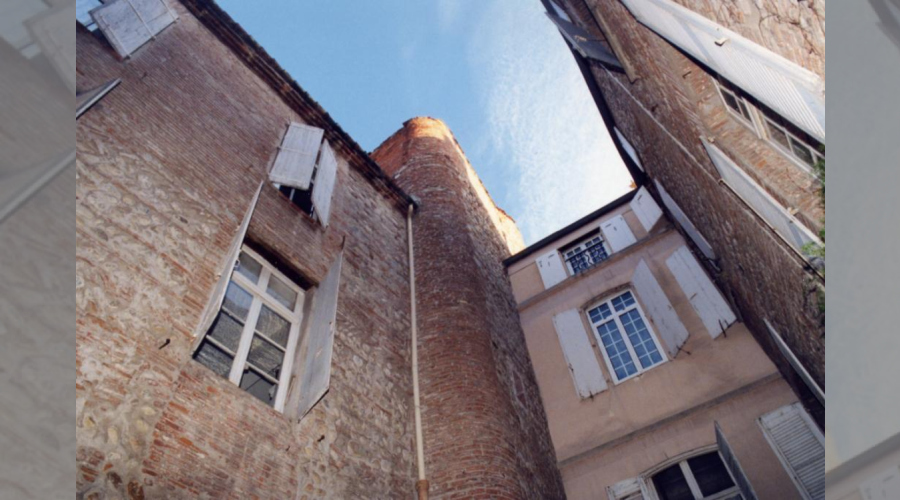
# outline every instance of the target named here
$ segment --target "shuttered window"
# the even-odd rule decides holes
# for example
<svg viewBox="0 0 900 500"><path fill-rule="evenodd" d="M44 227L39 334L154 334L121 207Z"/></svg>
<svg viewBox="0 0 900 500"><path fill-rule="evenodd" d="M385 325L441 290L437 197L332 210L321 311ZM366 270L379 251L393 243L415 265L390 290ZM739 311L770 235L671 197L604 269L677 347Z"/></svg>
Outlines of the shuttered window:
<svg viewBox="0 0 900 500"><path fill-rule="evenodd" d="M566 263L568 270L571 275L579 274L586 271L604 261L609 257L610 252L598 231L594 231L582 240L575 244L565 247L561 251Z"/></svg>
<svg viewBox="0 0 900 500"><path fill-rule="evenodd" d="M707 259L714 260L716 257L715 253L711 246L679 206L658 181L654 180L655 185L663 203L669 211L671 215L681 226Z"/></svg>
<svg viewBox="0 0 900 500"><path fill-rule="evenodd" d="M642 186L635 195L630 204L632 210L638 218L644 228L649 232L663 214L658 205L646 188Z"/></svg>
<svg viewBox="0 0 900 500"><path fill-rule="evenodd" d="M288 126L268 178L297 206L305 212L316 217L326 228L330 220L331 206L337 175L338 162L334 151L328 140L324 139L324 129L293 122Z"/></svg>
<svg viewBox="0 0 900 500"><path fill-rule="evenodd" d="M587 333L583 325L579 311L573 309L559 314L553 317L553 322L568 369L574 383L576 392L583 400L607 390L607 384L604 378Z"/></svg>
<svg viewBox="0 0 900 500"><path fill-rule="evenodd" d="M680 287L698 315L712 338L716 338L736 321L736 317L722 295L686 246L681 246L666 261L666 265L675 277Z"/></svg>
<svg viewBox="0 0 900 500"><path fill-rule="evenodd" d="M618 128L614 127L614 132L620 141L623 147L628 155L638 167L642 171L644 171L644 168L639 158L635 149L631 143L627 140Z"/></svg>
<svg viewBox="0 0 900 500"><path fill-rule="evenodd" d="M622 215L618 215L601 223L601 229L605 238L613 252L617 252L623 250L633 244L637 241L626 220Z"/></svg>
<svg viewBox="0 0 900 500"><path fill-rule="evenodd" d="M588 309L587 314L593 330L615 382L620 383L652 368L666 361L660 343L645 317L633 293L629 291L597 304Z"/></svg>
<svg viewBox="0 0 900 500"><path fill-rule="evenodd" d="M671 0L622 0L638 21L642 23L675 46L734 84L821 142L825 141L825 96L823 79L817 75L697 13L686 8Z"/></svg>
<svg viewBox="0 0 900 500"><path fill-rule="evenodd" d="M768 441L805 500L823 500L825 496L825 460L824 437L798 402L779 409L760 418L759 423Z"/></svg>
<svg viewBox="0 0 900 500"><path fill-rule="evenodd" d="M622 70L622 65L614 54L607 49L604 45L585 30L569 21L562 18L553 13L547 12L547 16L556 24L563 36L582 57L592 59L608 67Z"/></svg>
<svg viewBox="0 0 900 500"><path fill-rule="evenodd" d="M177 20L177 14L168 4L167 0L112 0L89 12L98 27L120 56L127 57Z"/></svg>
<svg viewBox="0 0 900 500"><path fill-rule="evenodd" d="M636 292L645 306L649 315L657 329L671 358L675 358L680 348L687 340L689 333L679 318L673 307L645 261L641 259L632 277L632 284Z"/></svg>
<svg viewBox="0 0 900 500"><path fill-rule="evenodd" d="M545 290L551 288L560 282L566 279L567 275L558 252L555 250L536 258L536 262Z"/></svg>

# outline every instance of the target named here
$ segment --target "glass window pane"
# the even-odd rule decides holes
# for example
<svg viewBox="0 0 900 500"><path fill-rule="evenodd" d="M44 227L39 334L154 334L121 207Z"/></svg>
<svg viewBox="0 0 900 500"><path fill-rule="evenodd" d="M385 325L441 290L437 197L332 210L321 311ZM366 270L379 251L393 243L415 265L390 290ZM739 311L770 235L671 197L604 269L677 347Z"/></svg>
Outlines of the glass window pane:
<svg viewBox="0 0 900 500"><path fill-rule="evenodd" d="M612 312L607 304L601 304L601 305L589 311L589 315L592 322L598 322L611 316L612 316Z"/></svg>
<svg viewBox="0 0 900 500"><path fill-rule="evenodd" d="M238 346L243 329L243 323L236 320L226 313L220 312L217 317L210 330L209 336L222 344L233 352L237 352Z"/></svg>
<svg viewBox="0 0 900 500"><path fill-rule="evenodd" d="M288 337L290 332L290 323L279 315L263 304L256 327L257 331L268 337L283 347L287 346Z"/></svg>
<svg viewBox="0 0 900 500"><path fill-rule="evenodd" d="M740 99L739 104L740 108L740 112L743 117L749 121L752 121L751 115L749 110L744 101Z"/></svg>
<svg viewBox="0 0 900 500"><path fill-rule="evenodd" d="M642 368L647 369L663 361L663 359L655 344L651 335L637 309L633 309L619 316L635 351L639 358Z"/></svg>
<svg viewBox="0 0 900 500"><path fill-rule="evenodd" d="M274 406L276 391L277 393L277 384L273 384L258 374L253 369L249 369L244 372L241 380L240 387L245 390L258 399L270 406Z"/></svg>
<svg viewBox="0 0 900 500"><path fill-rule="evenodd" d="M735 111L740 113L740 109L736 98L728 92L723 90L722 94L723 98L727 105Z"/></svg>
<svg viewBox="0 0 900 500"><path fill-rule="evenodd" d="M790 138L791 148L794 153L800 160L809 165L812 166L814 163L812 152L810 151L809 147L797 141L792 137Z"/></svg>
<svg viewBox="0 0 900 500"><path fill-rule="evenodd" d="M254 335L251 345L247 360L257 368L266 374L276 379L279 377L284 357L284 352L257 335Z"/></svg>
<svg viewBox="0 0 900 500"><path fill-rule="evenodd" d="M770 122L771 121L766 120L766 124L769 135L771 138L773 140L786 148L790 149L788 141L788 137L786 133L781 129Z"/></svg>
<svg viewBox="0 0 900 500"><path fill-rule="evenodd" d="M230 282L226 291L226 295L223 302L223 308L238 320L245 321L249 312L250 307L252 303L252 295L233 282Z"/></svg>
<svg viewBox="0 0 900 500"><path fill-rule="evenodd" d="M597 326L597 331L618 380L621 380L636 373L637 369L620 333L615 322L611 321Z"/></svg>
<svg viewBox="0 0 900 500"><path fill-rule="evenodd" d="M223 377L228 378L233 361L231 356L209 342L205 340L194 355L194 359L206 366L214 372Z"/></svg>
<svg viewBox="0 0 900 500"><path fill-rule="evenodd" d="M275 276L270 276L267 293L280 303L284 305L289 309L293 311L295 306L298 294L284 282Z"/></svg>
<svg viewBox="0 0 900 500"><path fill-rule="evenodd" d="M243 252L241 252L235 271L249 279L252 283L257 283L262 269L262 265L247 254Z"/></svg>
<svg viewBox="0 0 900 500"><path fill-rule="evenodd" d="M731 478L724 464L720 458L718 452L714 452L688 459L688 464L701 491L704 496L708 496L728 489L734 487L734 483Z"/></svg>
<svg viewBox="0 0 900 500"><path fill-rule="evenodd" d="M653 476L652 480L660 500L696 500L679 465L676 464L667 468Z"/></svg>

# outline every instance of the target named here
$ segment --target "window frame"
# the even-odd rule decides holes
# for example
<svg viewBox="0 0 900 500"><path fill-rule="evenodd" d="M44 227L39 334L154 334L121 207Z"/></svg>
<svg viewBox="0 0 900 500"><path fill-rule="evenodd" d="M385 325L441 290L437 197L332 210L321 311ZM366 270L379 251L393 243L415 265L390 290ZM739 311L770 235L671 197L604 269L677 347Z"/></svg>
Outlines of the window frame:
<svg viewBox="0 0 900 500"><path fill-rule="evenodd" d="M793 151L793 142L798 143L809 150L813 158L814 164L820 161L825 162L825 155L818 150L818 149L790 131L788 127L778 123L761 110L757 110L757 113L760 118L761 126L761 136L777 150L783 155L812 175L815 175L814 170L814 165L809 165L801 159ZM773 138L770 127L775 128L786 135L789 147L785 146Z"/></svg>
<svg viewBox="0 0 900 500"><path fill-rule="evenodd" d="M240 385L244 372L251 370L258 374L263 373L265 379L271 383L274 378L268 375L258 367L252 367L248 358L254 336L258 335L266 342L278 348L284 352L281 370L277 379L277 391L271 408L283 414L288 394L294 359L301 341L301 327L304 317L304 308L308 292L279 270L264 257L244 244L233 263L233 270L228 286L234 284L252 297L252 301L245 318L236 353L211 336L215 322L205 333L200 345L207 342L232 357L232 364L227 379L241 390L246 392ZM286 346L282 350L278 343L257 331L258 318L264 305L291 324ZM297 294L292 310L268 294L268 286L273 275ZM261 266L258 281L255 283L237 271L241 254L246 254ZM201 349L199 346L192 358L199 363L204 364L196 359ZM217 314L223 314L224 302Z"/></svg>
<svg viewBox="0 0 900 500"><path fill-rule="evenodd" d="M757 136L761 136L759 120L755 106L729 84L716 78L713 79L719 95L726 109L732 116L736 117L741 124L751 129ZM747 111L747 116L730 106L726 97L726 94L734 99L740 109L742 104L744 109Z"/></svg>
<svg viewBox="0 0 900 500"><path fill-rule="evenodd" d="M569 277L575 276L584 273L609 259L613 253L609 245L601 231L597 230L597 232L593 232L577 241L576 243L565 246L559 253L564 263ZM585 253L598 244L601 245L606 255L604 259L594 262L592 255L588 253L592 263L582 271L576 272L569 260ZM588 245L588 244L599 238L599 242ZM573 255L569 256L570 252Z"/></svg>
<svg viewBox="0 0 900 500"><path fill-rule="evenodd" d="M659 500L659 493L653 480L654 476L674 465L678 464L696 500L721 500L735 498L734 495L738 495L743 500L743 495L737 482L727 465L717 445L713 444L679 455L652 468L639 476L646 492L650 497L645 500ZM719 492L704 498L687 460L712 453L717 454L734 485L727 490Z"/></svg>
<svg viewBox="0 0 900 500"><path fill-rule="evenodd" d="M593 336L602 355L615 386L641 375L668 362L669 357L661 342L648 317L645 313L640 303L639 296L633 288L627 288L604 298L591 302L584 310L584 314ZM605 318L596 323L590 319L590 311L604 304L608 306L613 313L611 317L623 338L627 350L637 371L619 380L601 337L597 330L598 326L608 323L610 318ZM662 360L646 368L642 366L630 339L619 316L632 310L637 310L647 329ZM615 299L622 296L630 292L634 300L634 304L626 307L624 311L617 311L611 302Z"/></svg>

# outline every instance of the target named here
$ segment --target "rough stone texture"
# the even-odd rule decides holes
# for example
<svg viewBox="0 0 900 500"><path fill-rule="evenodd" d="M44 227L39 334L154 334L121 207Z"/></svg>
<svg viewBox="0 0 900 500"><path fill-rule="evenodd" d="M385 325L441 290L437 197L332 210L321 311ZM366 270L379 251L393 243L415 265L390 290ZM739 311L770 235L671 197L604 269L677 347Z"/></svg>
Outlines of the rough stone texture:
<svg viewBox="0 0 900 500"><path fill-rule="evenodd" d="M824 212L818 201L818 183L728 114L708 73L645 26L639 24L619 0L569 0L563 3L579 24L617 44L620 54L634 70L634 81L594 65L591 69L620 129L638 151L650 177L661 182L716 250L721 273L709 268L736 304L744 320L820 424L824 424L824 408L816 401L773 344L762 320L769 318L820 385L824 386L824 318L818 311L815 289L825 283L809 267L727 188L719 183L718 176L698 137L715 137L717 145L740 163L783 205L798 209L797 217L817 231L821 227ZM678 0L682 4L824 77L824 7L822 1L765 0L722 2L714 0ZM610 30L602 35L597 19Z"/></svg>
<svg viewBox="0 0 900 500"><path fill-rule="evenodd" d="M493 204L449 130L442 122L428 118L414 118L372 154L406 191L422 200L414 221L417 294L420 335L420 366L426 463L433 499L485 498L564 498L564 494L542 404L506 273L501 261L522 246L513 222Z"/></svg>

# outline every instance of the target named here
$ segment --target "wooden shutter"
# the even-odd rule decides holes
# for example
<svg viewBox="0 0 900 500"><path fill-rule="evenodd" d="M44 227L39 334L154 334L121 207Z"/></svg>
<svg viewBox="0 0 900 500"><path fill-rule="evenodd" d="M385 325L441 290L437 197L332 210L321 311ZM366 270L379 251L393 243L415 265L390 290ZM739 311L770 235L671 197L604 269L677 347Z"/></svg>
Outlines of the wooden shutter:
<svg viewBox="0 0 900 500"><path fill-rule="evenodd" d="M821 77L695 12L682 6L671 0L622 0L637 20L677 47L760 101L791 122L821 142L825 143L825 91L824 81Z"/></svg>
<svg viewBox="0 0 900 500"><path fill-rule="evenodd" d="M900 468L895 465L880 473L870 477L863 481L859 489L863 500L893 500L900 499Z"/></svg>
<svg viewBox="0 0 900 500"><path fill-rule="evenodd" d="M582 321L579 311L572 309L553 316L553 321L568 368L574 382L576 391L580 397L584 399L600 393L607 389L607 384L604 378L592 346Z"/></svg>
<svg viewBox="0 0 900 500"><path fill-rule="evenodd" d="M638 191L630 203L630 207L638 218L644 228L649 232L662 215L662 211L645 187L642 186Z"/></svg>
<svg viewBox="0 0 900 500"><path fill-rule="evenodd" d="M626 152L633 161L638 167L642 171L644 171L644 168L633 146L624 136L618 128L614 127L613 129L616 135L617 136Z"/></svg>
<svg viewBox="0 0 900 500"><path fill-rule="evenodd" d="M783 407L760 418L759 422L769 443L782 463L787 473L791 477L804 499L809 500L823 500L825 496L825 452L822 434L806 413L799 402Z"/></svg>
<svg viewBox="0 0 900 500"><path fill-rule="evenodd" d="M824 406L825 402L825 397L824 392L820 386L815 381L790 348L779 333L775 329L768 319L764 319L765 323L770 334L781 352L811 391Z"/></svg>
<svg viewBox="0 0 900 500"><path fill-rule="evenodd" d="M642 482L640 478L631 478L607 487L607 495L609 500L642 500L645 498L642 493Z"/></svg>
<svg viewBox="0 0 900 500"><path fill-rule="evenodd" d="M659 334L666 346L670 357L674 359L680 348L687 340L689 333L679 318L673 307L645 261L641 260L636 269L632 278L632 283L637 294L640 298L645 307L645 311L653 321Z"/></svg>
<svg viewBox="0 0 900 500"><path fill-rule="evenodd" d="M787 241L799 251L806 243L813 242L821 244L820 240L773 198L757 183L722 151L716 146L701 138L708 153L724 181L761 217L765 220Z"/></svg>
<svg viewBox="0 0 900 500"><path fill-rule="evenodd" d="M218 314L221 307L243 242L264 183L261 182L255 193L239 227L231 242L228 251L219 267L219 276L211 297L202 314L200 322L195 331L192 352L196 351Z"/></svg>
<svg viewBox="0 0 900 500"><path fill-rule="evenodd" d="M113 0L90 12L94 21L120 56L127 57L177 19L177 15L169 6L166 0Z"/></svg>
<svg viewBox="0 0 900 500"><path fill-rule="evenodd" d="M724 463L728 469L741 492L743 496L743 500L758 500L753 488L726 439L718 422L714 422L714 427L718 449Z"/></svg>
<svg viewBox="0 0 900 500"><path fill-rule="evenodd" d="M567 278L567 274L563 266L559 253L554 250L536 259L536 264L545 287L545 289L549 289Z"/></svg>
<svg viewBox="0 0 900 500"><path fill-rule="evenodd" d="M687 247L682 245L665 262L702 321L712 338L716 338L736 321L736 317L728 304Z"/></svg>
<svg viewBox="0 0 900 500"><path fill-rule="evenodd" d="M617 252L622 250L635 243L636 239L629 227L623 215L619 215L601 223L601 229L604 235L604 238L610 246L613 252Z"/></svg>
<svg viewBox="0 0 900 500"><path fill-rule="evenodd" d="M297 416L301 418L322 398L329 389L338 297L343 251L341 250L326 276L319 285L314 295L307 341L306 354L302 367L301 390Z"/></svg>
<svg viewBox="0 0 900 500"><path fill-rule="evenodd" d="M322 146L322 150L317 171L315 184L313 189L312 200L317 216L324 226L327 227L329 220L334 188L337 174L337 160L334 152L327 140L325 140Z"/></svg>
<svg viewBox="0 0 900 500"><path fill-rule="evenodd" d="M622 66L616 56L584 29L550 12L545 13L557 26L563 36L582 57L589 58L599 62L611 68L622 69Z"/></svg>
<svg viewBox="0 0 900 500"><path fill-rule="evenodd" d="M269 175L271 182L303 190L309 189L318 154L325 130L319 128L291 122L284 136L273 166Z"/></svg>
<svg viewBox="0 0 900 500"><path fill-rule="evenodd" d="M71 38L75 28L71 21L75 16L75 6L74 2L47 11L26 21L29 30L33 39L37 42L46 58L50 61L58 75L67 86L72 93L76 92L76 48Z"/></svg>
<svg viewBox="0 0 900 500"><path fill-rule="evenodd" d="M677 221L707 259L714 260L716 257L715 253L711 246L695 226L692 222L658 181L654 180L655 185L659 193L663 203L667 208L673 218Z"/></svg>

